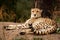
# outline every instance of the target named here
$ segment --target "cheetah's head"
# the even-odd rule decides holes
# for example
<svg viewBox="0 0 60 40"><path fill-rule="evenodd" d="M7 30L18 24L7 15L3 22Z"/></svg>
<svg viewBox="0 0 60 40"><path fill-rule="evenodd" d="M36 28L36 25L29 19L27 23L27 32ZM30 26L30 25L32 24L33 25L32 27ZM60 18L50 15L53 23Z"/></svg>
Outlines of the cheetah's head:
<svg viewBox="0 0 60 40"><path fill-rule="evenodd" d="M31 18L36 18L41 17L42 10L41 10L38 8L35 8L31 9Z"/></svg>

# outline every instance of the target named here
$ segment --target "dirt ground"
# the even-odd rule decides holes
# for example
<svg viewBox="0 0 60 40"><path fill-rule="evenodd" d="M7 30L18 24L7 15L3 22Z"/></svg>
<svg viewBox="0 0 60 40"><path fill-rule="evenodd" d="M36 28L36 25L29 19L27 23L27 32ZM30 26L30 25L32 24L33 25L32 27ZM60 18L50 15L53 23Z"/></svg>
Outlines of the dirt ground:
<svg viewBox="0 0 60 40"><path fill-rule="evenodd" d="M60 40L60 34L56 34L54 33L55 34L43 35L36 35L32 34L24 35L19 35L20 31L20 29L16 30L18 29L12 30L7 30L3 29L4 27L2 26L11 25L9 24L17 25L21 23L19 23L7 22L0 22L0 38L3 38L1 39L0 40L11 40L17 37L20 38L18 37L23 37L29 39L29 40L33 40L33 38L42 38L44 40ZM60 25L58 25L59 26L60 28Z"/></svg>

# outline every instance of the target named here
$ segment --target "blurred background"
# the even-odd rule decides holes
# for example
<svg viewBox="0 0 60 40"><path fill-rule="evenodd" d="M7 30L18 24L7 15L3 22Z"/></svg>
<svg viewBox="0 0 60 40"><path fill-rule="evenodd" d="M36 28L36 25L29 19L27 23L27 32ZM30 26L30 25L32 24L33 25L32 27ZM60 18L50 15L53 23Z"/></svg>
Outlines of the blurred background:
<svg viewBox="0 0 60 40"><path fill-rule="evenodd" d="M7 31L4 28L5 25L10 25L10 24L14 24L17 25L19 23L19 24L25 22L28 19L29 19L31 14L30 12L31 11L31 8L34 8L35 7L35 4L37 2L37 5L36 6L38 8L43 10L46 10L49 11L49 13L53 16L51 18L54 19L58 23L58 27L60 27L60 0L0 0L0 40L4 39L3 40L10 39L11 40L10 38L15 37L15 33L21 32L19 30L17 31L17 30L10 30L10 31ZM34 38L34 40L36 39L37 40L39 39L40 40L40 39L42 40L41 38L43 38L44 40L49 40L49 39L52 40L52 37L54 40L58 40L59 39L60 40L60 34L53 34L55 36L49 35L50 36L46 35L46 39L44 34L44 37L42 37L42 35L39 36L39 38L36 36L37 38ZM30 35L30 37L29 37L29 35L27 36L25 35L25 38L28 38L28 37L30 38L31 37L31 38L33 38L33 35ZM57 33L60 32L60 28L58 29ZM18 39L20 40L19 37L20 37L20 35L16 35L19 36L19 37L17 37L18 39L15 39L18 40ZM11 23L11 22L15 22L15 23ZM13 38L14 40L15 38ZM5 39L5 38L7 38ZM22 40L22 38L21 39ZM47 14L48 14L48 13ZM45 15L46 15L46 14ZM4 23L5 22L5 23ZM12 35L13 35L13 36ZM23 37L23 36L22 37ZM40 38L41 37L41 38ZM55 37L55 38L54 38Z"/></svg>
<svg viewBox="0 0 60 40"><path fill-rule="evenodd" d="M36 1L38 5L36 6L41 9L45 9L50 10L50 11L53 16L52 18L55 20L56 20L56 22L60 23L60 0L0 0L0 22L20 22L18 23L23 22L24 22L28 19L30 18L30 12L31 8L34 8L35 7L35 3Z"/></svg>

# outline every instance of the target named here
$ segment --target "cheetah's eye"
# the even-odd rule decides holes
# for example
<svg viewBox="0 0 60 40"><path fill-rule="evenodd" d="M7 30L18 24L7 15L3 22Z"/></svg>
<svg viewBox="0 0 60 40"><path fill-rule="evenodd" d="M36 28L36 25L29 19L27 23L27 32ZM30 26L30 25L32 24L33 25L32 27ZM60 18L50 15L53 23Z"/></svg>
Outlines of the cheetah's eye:
<svg viewBox="0 0 60 40"><path fill-rule="evenodd" d="M37 12L39 12L38 10Z"/></svg>
<svg viewBox="0 0 60 40"><path fill-rule="evenodd" d="M34 12L33 10L32 12Z"/></svg>

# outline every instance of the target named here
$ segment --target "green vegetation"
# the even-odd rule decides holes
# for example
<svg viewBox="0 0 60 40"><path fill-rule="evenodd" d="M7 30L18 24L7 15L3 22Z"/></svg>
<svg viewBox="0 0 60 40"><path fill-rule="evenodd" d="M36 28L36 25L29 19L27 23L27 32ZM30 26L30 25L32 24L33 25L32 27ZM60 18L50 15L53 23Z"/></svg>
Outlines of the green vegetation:
<svg viewBox="0 0 60 40"><path fill-rule="evenodd" d="M16 13L17 11L18 22L23 22L26 21L29 17L30 19L30 11L33 6L33 0L27 0L21 1L23 0L18 0L17 2Z"/></svg>
<svg viewBox="0 0 60 40"><path fill-rule="evenodd" d="M28 19L30 18L30 11L32 7L33 9L34 5L34 0L0 0L0 21L5 22L3 21L8 22L24 22ZM38 4L40 3L37 4L42 7L43 9L50 9L48 10L53 9L54 9L54 8L56 5L56 0L50 0L52 1L46 0L42 1L44 0L40 1L42 3ZM57 22L60 22L60 19L57 19ZM49 1L49 2L48 3L48 1ZM40 5L41 4L43 5ZM46 7L47 8L45 8L45 7Z"/></svg>
<svg viewBox="0 0 60 40"><path fill-rule="evenodd" d="M57 28L56 33L60 34L60 28Z"/></svg>
<svg viewBox="0 0 60 40"><path fill-rule="evenodd" d="M60 23L60 17L57 17L56 20L57 23Z"/></svg>
<svg viewBox="0 0 60 40"><path fill-rule="evenodd" d="M27 20L29 17L30 19L30 10L33 6L33 0L0 0L0 10L4 13L1 13L0 17L0 21L2 21L9 22L7 21L14 22L23 22ZM3 9L3 10L2 11L2 9Z"/></svg>

